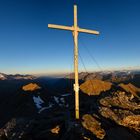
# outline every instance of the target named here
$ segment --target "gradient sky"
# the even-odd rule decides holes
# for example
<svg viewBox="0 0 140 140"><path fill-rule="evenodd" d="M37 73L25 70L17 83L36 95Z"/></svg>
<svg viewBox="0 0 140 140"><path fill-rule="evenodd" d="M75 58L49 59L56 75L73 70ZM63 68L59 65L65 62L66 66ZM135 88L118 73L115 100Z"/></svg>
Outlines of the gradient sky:
<svg viewBox="0 0 140 140"><path fill-rule="evenodd" d="M73 26L73 8L74 0L0 0L0 72L7 73L32 73L36 74L43 73L49 73L68 72L73 70L73 42L72 33L68 31L50 29L46 26L50 23ZM81 33L79 35L79 51L87 69L88 70L99 70L97 65L88 54L89 51L103 70L106 69L130 67L136 67L140 66L140 0L75 0L78 6L78 21L79 27L101 31L99 36ZM84 71L81 61L79 60L80 64L79 69Z"/></svg>

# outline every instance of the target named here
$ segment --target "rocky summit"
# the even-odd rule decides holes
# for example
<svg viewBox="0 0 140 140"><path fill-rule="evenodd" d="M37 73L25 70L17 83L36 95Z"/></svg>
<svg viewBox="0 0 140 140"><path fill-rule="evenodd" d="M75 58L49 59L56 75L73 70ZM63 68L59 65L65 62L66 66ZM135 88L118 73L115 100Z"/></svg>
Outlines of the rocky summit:
<svg viewBox="0 0 140 140"><path fill-rule="evenodd" d="M28 84L22 87L22 90L27 91L34 91L42 88L40 87L35 83L31 83L29 84Z"/></svg>
<svg viewBox="0 0 140 140"><path fill-rule="evenodd" d="M89 74L85 73L81 73L80 86L80 105L79 103L80 111L80 119L75 121L75 110L74 105L75 101L73 88L72 86L74 83L73 78L69 78L69 75L63 78L59 78L41 77L33 79L20 79L12 79L8 80L4 79L0 80L0 140L69 140L100 140L98 139L107 140L140 140L140 84L140 80L138 74L126 73L117 73L112 74L108 73L93 73ZM116 80L111 80L113 79L115 74L116 74ZM123 75L121 80L121 74ZM120 80L117 80L118 76Z"/></svg>
<svg viewBox="0 0 140 140"><path fill-rule="evenodd" d="M87 81L80 85L80 89L83 90L81 91L89 95L98 95L102 92L105 92L111 89L112 85L112 83L100 80L87 80Z"/></svg>

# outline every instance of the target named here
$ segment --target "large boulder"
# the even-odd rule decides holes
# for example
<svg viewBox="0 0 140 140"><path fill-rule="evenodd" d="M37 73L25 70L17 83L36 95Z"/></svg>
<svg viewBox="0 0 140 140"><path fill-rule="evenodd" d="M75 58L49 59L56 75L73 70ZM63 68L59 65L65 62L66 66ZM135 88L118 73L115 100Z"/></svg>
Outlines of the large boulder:
<svg viewBox="0 0 140 140"><path fill-rule="evenodd" d="M140 133L140 115L131 115L129 116L128 116L124 118L123 117L122 124L123 125L125 126L133 129Z"/></svg>
<svg viewBox="0 0 140 140"><path fill-rule="evenodd" d="M114 110L106 107L100 107L99 113L104 117L113 120L111 121L115 121L118 125L121 125L127 127L136 131L140 133L140 115L136 115L130 111L129 110L115 109Z"/></svg>
<svg viewBox="0 0 140 140"><path fill-rule="evenodd" d="M140 105L139 102L135 102L135 100L131 100L131 95L128 95L128 93L120 91L116 91L118 92L114 92L109 95L105 97L100 99L99 102L100 106L99 108L99 112L102 116L115 122L116 122L116 124L124 126L134 130L138 132L139 134L140 130L140 117L139 113L140 109Z"/></svg>
<svg viewBox="0 0 140 140"><path fill-rule="evenodd" d="M88 114L85 114L82 118L83 121L82 122L83 127L85 128L95 135L97 138L102 139L104 138L106 134L104 129L101 128L101 123L96 120L95 118Z"/></svg>
<svg viewBox="0 0 140 140"><path fill-rule="evenodd" d="M108 96L99 100L99 103L104 106L109 107L115 107L131 110L135 110L140 109L140 105L138 103L131 101L130 100L131 97L127 96L125 92L117 91L119 92L116 92L112 94L109 95L111 96Z"/></svg>

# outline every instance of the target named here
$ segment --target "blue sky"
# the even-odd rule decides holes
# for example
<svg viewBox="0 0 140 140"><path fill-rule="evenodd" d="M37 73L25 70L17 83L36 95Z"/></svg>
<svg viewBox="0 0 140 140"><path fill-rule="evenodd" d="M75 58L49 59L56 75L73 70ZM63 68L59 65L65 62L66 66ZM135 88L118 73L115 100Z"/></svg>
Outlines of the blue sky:
<svg viewBox="0 0 140 140"><path fill-rule="evenodd" d="M79 51L87 70L99 70L97 65L91 58L85 48L87 48L103 70L106 69L133 67L140 66L140 27L140 4L139 0L70 0L0 0L0 72L7 73L31 73L35 74L46 73L73 72L73 42L72 33L68 31L48 29L47 25L50 23L72 26L73 24L73 5L75 1L78 6L78 21L79 27L101 31L99 36L80 33L79 36ZM84 71L81 61L79 59L79 70Z"/></svg>

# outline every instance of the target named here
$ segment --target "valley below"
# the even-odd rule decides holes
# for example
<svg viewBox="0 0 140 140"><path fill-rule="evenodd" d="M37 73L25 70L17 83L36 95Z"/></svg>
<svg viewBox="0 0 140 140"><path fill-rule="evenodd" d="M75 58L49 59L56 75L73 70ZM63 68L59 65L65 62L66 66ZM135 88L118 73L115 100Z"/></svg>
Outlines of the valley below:
<svg viewBox="0 0 140 140"><path fill-rule="evenodd" d="M30 75L7 75L0 72L0 140L71 140L75 139L84 140L139 140L140 138L140 71L115 71L111 72L99 72L87 73L83 72L79 73L80 91L79 95L80 101L80 119L75 121L75 100L73 87L74 81L74 74L70 74L59 78L53 77L37 77Z"/></svg>

